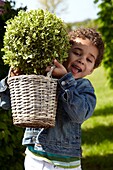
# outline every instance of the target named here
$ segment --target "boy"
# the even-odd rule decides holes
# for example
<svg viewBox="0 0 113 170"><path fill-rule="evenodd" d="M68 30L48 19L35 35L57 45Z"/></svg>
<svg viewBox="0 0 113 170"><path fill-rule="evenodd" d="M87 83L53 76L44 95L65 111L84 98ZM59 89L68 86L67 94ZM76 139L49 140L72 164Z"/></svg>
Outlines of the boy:
<svg viewBox="0 0 113 170"><path fill-rule="evenodd" d="M63 65L59 63L55 58L54 62L55 68L52 73L54 77L58 78L58 104L56 118L56 122L55 127L45 129L43 128L26 128L22 144L27 146L26 152L25 163L25 170L55 170L53 169L61 170L65 169L77 170L81 170L81 159L82 155L81 146L81 127L82 123L86 120L92 115L95 108L96 102L96 97L94 93L94 89L89 80L85 79L84 77L92 73L94 69L98 67L102 61L104 50L104 45L100 35L95 30L87 28L83 28L76 30L69 33L71 47L67 61L63 63ZM50 71L50 67L48 65L46 71Z"/></svg>

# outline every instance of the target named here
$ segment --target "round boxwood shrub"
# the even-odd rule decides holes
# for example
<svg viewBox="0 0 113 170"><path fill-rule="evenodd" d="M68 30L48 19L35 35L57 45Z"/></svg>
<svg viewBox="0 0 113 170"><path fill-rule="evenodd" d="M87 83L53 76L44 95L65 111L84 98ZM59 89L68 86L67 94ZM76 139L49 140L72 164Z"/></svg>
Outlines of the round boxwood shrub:
<svg viewBox="0 0 113 170"><path fill-rule="evenodd" d="M28 12L22 11L19 12L17 16L14 17L14 19L11 19L6 22L6 31L4 37L4 46L2 50L4 53L3 59L5 64L7 64L12 67L17 68L18 68L25 74L44 74L45 70L46 67L50 64L51 64L53 59L56 58L60 62L64 61L67 57L69 48L70 48L69 41L66 24L59 18L57 18L55 14L53 14L46 10L46 11L40 9L36 10L32 10Z"/></svg>

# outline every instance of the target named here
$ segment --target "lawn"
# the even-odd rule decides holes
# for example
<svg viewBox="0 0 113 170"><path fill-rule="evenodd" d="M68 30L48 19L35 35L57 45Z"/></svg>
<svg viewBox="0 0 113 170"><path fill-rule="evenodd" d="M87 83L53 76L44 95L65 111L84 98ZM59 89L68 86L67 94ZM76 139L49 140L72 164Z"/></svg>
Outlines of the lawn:
<svg viewBox="0 0 113 170"><path fill-rule="evenodd" d="M87 120L87 121L83 123L82 128L82 143L83 155L82 164L83 170L113 170L113 89L110 89L108 83L106 72L103 68L102 66L97 69L96 69L92 75L87 77L91 80L91 81L95 89L95 91L97 98L97 103L96 108L92 117Z"/></svg>

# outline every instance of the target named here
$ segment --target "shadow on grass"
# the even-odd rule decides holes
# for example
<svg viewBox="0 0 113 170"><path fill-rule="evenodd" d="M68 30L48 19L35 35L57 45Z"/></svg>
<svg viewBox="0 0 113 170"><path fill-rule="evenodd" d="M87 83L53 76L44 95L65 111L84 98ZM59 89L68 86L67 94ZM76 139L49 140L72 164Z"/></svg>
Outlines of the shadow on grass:
<svg viewBox="0 0 113 170"><path fill-rule="evenodd" d="M85 170L113 170L113 154L107 154L109 155L97 156L98 155L94 156L86 157L82 159L82 169Z"/></svg>
<svg viewBox="0 0 113 170"><path fill-rule="evenodd" d="M102 125L98 126L92 129L88 129L84 130L83 128L82 133L82 144L89 144L93 145L96 144L94 143L99 144L105 140L109 140L109 141L113 142L113 132L112 134L113 130L113 125L107 126L100 126Z"/></svg>
<svg viewBox="0 0 113 170"><path fill-rule="evenodd" d="M90 145L90 147L94 145L98 145L105 141L111 141L109 142L113 143L113 120L112 123L109 124L109 126L101 125L97 125L96 127L88 129L82 129L82 145L85 144ZM110 154L99 155L91 156L93 155L87 156L82 158L82 169L85 170L113 170L113 148L111 151L110 149ZM96 109L94 114L92 115L95 116L101 116L105 118L104 120L106 121L106 116L110 116L110 120L111 119L111 115L113 115L113 107L106 107L106 106L101 109ZM109 150L109 145L108 148ZM106 147L107 149L107 146Z"/></svg>
<svg viewBox="0 0 113 170"><path fill-rule="evenodd" d="M104 106L106 107L99 109L97 109L95 110L93 116L102 116L111 115L112 114L113 116L113 107Z"/></svg>

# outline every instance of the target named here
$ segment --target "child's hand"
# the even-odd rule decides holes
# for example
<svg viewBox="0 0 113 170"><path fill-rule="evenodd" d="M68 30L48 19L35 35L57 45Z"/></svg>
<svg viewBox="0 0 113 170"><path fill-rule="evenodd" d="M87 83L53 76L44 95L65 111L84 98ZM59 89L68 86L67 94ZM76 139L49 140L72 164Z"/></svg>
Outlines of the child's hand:
<svg viewBox="0 0 113 170"><path fill-rule="evenodd" d="M15 69L11 68L10 74L11 78L13 76L17 76L21 74L21 71L17 68Z"/></svg>
<svg viewBox="0 0 113 170"><path fill-rule="evenodd" d="M60 78L64 76L67 72L66 68L60 63L55 59L54 62L55 67L56 66L53 71L52 74L52 76L56 78ZM46 71L50 71L51 67L49 65L46 70Z"/></svg>

